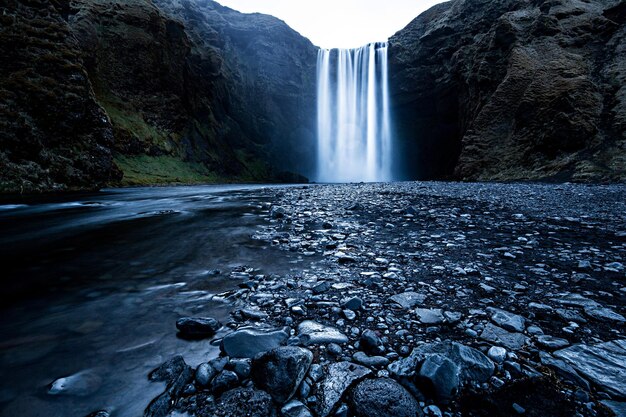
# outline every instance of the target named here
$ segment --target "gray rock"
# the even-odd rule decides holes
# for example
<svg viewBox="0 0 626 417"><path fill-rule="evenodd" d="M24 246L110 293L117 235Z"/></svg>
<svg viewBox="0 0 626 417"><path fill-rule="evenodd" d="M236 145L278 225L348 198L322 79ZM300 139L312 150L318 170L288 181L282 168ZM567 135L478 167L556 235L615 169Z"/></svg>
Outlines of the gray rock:
<svg viewBox="0 0 626 417"><path fill-rule="evenodd" d="M456 312L451 312L447 311L443 313L448 323L454 324L460 321L463 317L462 313Z"/></svg>
<svg viewBox="0 0 626 417"><path fill-rule="evenodd" d="M213 378L219 373L208 363L202 363L196 368L195 377L196 382L198 386L203 387L208 387Z"/></svg>
<svg viewBox="0 0 626 417"><path fill-rule="evenodd" d="M616 417L626 417L626 402L621 402L605 400L600 402L610 409L614 413Z"/></svg>
<svg viewBox="0 0 626 417"><path fill-rule="evenodd" d="M219 321L213 318L199 317L186 317L177 319L176 326L181 336L191 338L196 338L211 337L220 329L221 325Z"/></svg>
<svg viewBox="0 0 626 417"><path fill-rule="evenodd" d="M331 289L331 283L328 281L323 281L316 284L316 285L312 287L312 291L316 294L320 294L325 292Z"/></svg>
<svg viewBox="0 0 626 417"><path fill-rule="evenodd" d="M440 409L435 405L431 405L424 408L424 415L427 417L443 417L443 415Z"/></svg>
<svg viewBox="0 0 626 417"><path fill-rule="evenodd" d="M490 359L491 359L495 362L500 364L504 362L506 358L507 353L505 348L494 346L489 349L489 350L487 354Z"/></svg>
<svg viewBox="0 0 626 417"><path fill-rule="evenodd" d="M259 354L254 360L252 366L252 378L256 386L268 392L277 403L282 404L288 401L292 398L300 384L306 375L313 360L313 354L309 350L298 347L281 347Z"/></svg>
<svg viewBox="0 0 626 417"><path fill-rule="evenodd" d="M512 333L490 323L487 323L480 335L481 338L490 342L501 345L511 350L520 350L527 342L527 337L520 333Z"/></svg>
<svg viewBox="0 0 626 417"><path fill-rule="evenodd" d="M284 330L265 331L250 329L240 329L225 336L222 340L220 348L226 355L236 358L253 358L259 353L273 349L285 344L289 336Z"/></svg>
<svg viewBox="0 0 626 417"><path fill-rule="evenodd" d="M297 400L292 400L287 403L281 408L281 415L284 417L312 417L310 410L301 402Z"/></svg>
<svg viewBox="0 0 626 417"><path fill-rule="evenodd" d="M423 303L426 299L426 295L413 292L405 292L398 294L394 295L389 298L390 301L405 309L410 309L418 305Z"/></svg>
<svg viewBox="0 0 626 417"><path fill-rule="evenodd" d="M372 371L363 366L348 362L337 362L329 365L326 370L324 378L317 384L316 395L315 412L321 417L328 417L338 404L347 389L372 374Z"/></svg>
<svg viewBox="0 0 626 417"><path fill-rule="evenodd" d="M433 392L438 400L442 401L446 401L452 398L458 390L459 386L459 375L460 371L458 366L449 359L441 354L432 354L427 357L421 366L419 373L420 380L427 385L427 390Z"/></svg>
<svg viewBox="0 0 626 417"><path fill-rule="evenodd" d="M212 392L216 394L220 394L231 389L236 387L239 382L239 378L235 372L227 370L224 370L215 377L211 382L211 388Z"/></svg>
<svg viewBox="0 0 626 417"><path fill-rule="evenodd" d="M286 211L284 207L278 206L273 206L270 210L270 217L277 219L284 218L286 213Z"/></svg>
<svg viewBox="0 0 626 417"><path fill-rule="evenodd" d="M277 417L277 411L270 395L263 391L250 388L237 388L224 393L215 404L215 408L219 413L214 412L208 413L204 415L215 415L233 417Z"/></svg>
<svg viewBox="0 0 626 417"><path fill-rule="evenodd" d="M601 307L601 305L595 301L583 296L579 294L571 293L561 294L558 298L554 298L553 301L559 304L569 306L573 306L586 308L595 307Z"/></svg>
<svg viewBox="0 0 626 417"><path fill-rule="evenodd" d="M553 370L558 377L572 384L580 387L590 392L590 387L588 382L578 374L578 372L564 361L560 359L556 359L551 355L545 352L540 352L540 358L542 365L543 365Z"/></svg>
<svg viewBox="0 0 626 417"><path fill-rule="evenodd" d="M557 315L564 320L569 322L572 321L578 323L587 323L587 321L581 314L574 310L566 309L557 309L556 312Z"/></svg>
<svg viewBox="0 0 626 417"><path fill-rule="evenodd" d="M240 358L238 359L232 359L228 362L227 367L230 371L231 370L236 373L241 380L245 379L249 377L251 372L251 362L252 362L250 358Z"/></svg>
<svg viewBox="0 0 626 417"><path fill-rule="evenodd" d="M609 321L611 322L622 323L626 322L626 318L623 316L608 308L602 307L588 307L584 309L586 315L599 321Z"/></svg>
<svg viewBox="0 0 626 417"><path fill-rule="evenodd" d="M428 356L435 354L439 354L447 358L459 368L459 378L462 383L472 381L481 383L489 380L495 369L494 363L486 356L476 349L455 342L447 341L422 345L414 349L412 353L406 358L396 361L389 365L388 369L394 377L401 379L414 377L419 368Z"/></svg>
<svg viewBox="0 0 626 417"><path fill-rule="evenodd" d="M240 312L242 316L246 319L253 320L262 320L267 318L268 314L262 311L254 309L241 309Z"/></svg>
<svg viewBox="0 0 626 417"><path fill-rule="evenodd" d="M366 329L361 335L360 340L360 346L366 353L375 355L384 352L383 344L382 340L378 336L376 332L370 329Z"/></svg>
<svg viewBox="0 0 626 417"><path fill-rule="evenodd" d="M505 310L491 307L486 309L492 314L491 319L493 322L506 330L514 332L523 332L525 328L525 318L519 315L514 314Z"/></svg>
<svg viewBox="0 0 626 417"><path fill-rule="evenodd" d="M384 367L388 365L390 361L386 357L380 356L369 356L365 353L361 351L357 351L352 357L355 362L368 367L373 368L380 368Z"/></svg>
<svg viewBox="0 0 626 417"><path fill-rule="evenodd" d="M560 349L568 346L571 344L565 339L559 338L548 335L542 335L537 338L537 343L542 347L549 349Z"/></svg>
<svg viewBox="0 0 626 417"><path fill-rule="evenodd" d="M348 309L354 311L361 309L363 302L361 298L357 297L352 297L342 302L342 306L346 309Z"/></svg>
<svg viewBox="0 0 626 417"><path fill-rule="evenodd" d="M342 311L344 315L344 316L347 320L351 321L355 320L356 316L356 314L353 310L347 309L346 309Z"/></svg>
<svg viewBox="0 0 626 417"><path fill-rule="evenodd" d="M162 364L158 367L149 373L148 378L150 381L157 382L163 382L170 383L188 366L181 355L176 355Z"/></svg>
<svg viewBox="0 0 626 417"><path fill-rule="evenodd" d="M330 326L323 325L314 321L307 320L302 322L298 327L298 333L301 343L306 346L318 344L324 344L333 343L342 344L348 342L348 337L335 328Z"/></svg>
<svg viewBox="0 0 626 417"><path fill-rule="evenodd" d="M413 396L403 387L394 380L385 378L362 381L355 387L350 398L350 402L356 416L363 417L410 417L423 416L421 409Z"/></svg>
<svg viewBox="0 0 626 417"><path fill-rule="evenodd" d="M414 311L418 317L418 319L421 323L428 324L440 324L444 322L445 318L441 309L425 309L419 308Z"/></svg>
<svg viewBox="0 0 626 417"><path fill-rule="evenodd" d="M554 356L567 362L582 375L617 399L626 399L626 339L623 339L594 345L590 345L578 344L555 352Z"/></svg>

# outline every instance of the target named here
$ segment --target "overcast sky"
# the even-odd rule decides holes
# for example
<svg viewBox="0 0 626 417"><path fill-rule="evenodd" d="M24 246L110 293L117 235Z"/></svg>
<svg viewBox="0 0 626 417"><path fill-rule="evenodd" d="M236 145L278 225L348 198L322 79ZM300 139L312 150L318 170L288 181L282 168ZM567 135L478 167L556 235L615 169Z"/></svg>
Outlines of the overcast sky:
<svg viewBox="0 0 626 417"><path fill-rule="evenodd" d="M396 32L404 27L419 14L435 4L442 2L442 0L283 0L216 0L221 4L246 13L259 12L275 16L283 20L294 29L311 40L315 45L325 48L353 48L375 41L385 41Z"/></svg>

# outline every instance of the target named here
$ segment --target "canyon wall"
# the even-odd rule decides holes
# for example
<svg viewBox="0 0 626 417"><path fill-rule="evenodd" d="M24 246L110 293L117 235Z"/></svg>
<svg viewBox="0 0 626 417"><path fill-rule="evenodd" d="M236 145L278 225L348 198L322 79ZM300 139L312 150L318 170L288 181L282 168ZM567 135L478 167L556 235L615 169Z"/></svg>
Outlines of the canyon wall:
<svg viewBox="0 0 626 417"><path fill-rule="evenodd" d="M613 181L626 179L626 6L624 2L592 0L455 0L437 5L420 16L390 39L390 70L399 146L408 157L403 161L404 175L413 178L446 178L468 180L548 180Z"/></svg>
<svg viewBox="0 0 626 417"><path fill-rule="evenodd" d="M6 58L0 65L0 189L6 193L98 188L105 185L246 181L303 181L313 168L315 116L315 68L317 48L277 18L258 14L244 15L211 1L152 2L147 0L10 1L1 11L0 49Z"/></svg>

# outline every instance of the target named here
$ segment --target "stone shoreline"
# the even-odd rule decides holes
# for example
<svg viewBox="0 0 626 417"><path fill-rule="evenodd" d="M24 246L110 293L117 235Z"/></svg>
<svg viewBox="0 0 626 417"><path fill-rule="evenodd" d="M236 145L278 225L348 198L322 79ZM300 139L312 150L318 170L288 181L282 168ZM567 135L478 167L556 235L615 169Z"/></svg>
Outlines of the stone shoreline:
<svg viewBox="0 0 626 417"><path fill-rule="evenodd" d="M220 295L235 305L229 323L219 323L209 318L186 318L177 324L182 337L212 337L219 329L221 355L193 369L178 355L150 374L150 380L166 382L167 388L146 410L145 417L186 416L510 416L617 416L626 414L626 338L624 331L626 229L623 212L625 187L401 183L384 185L311 186L267 191L276 203L267 206L267 225L253 237L318 260L311 268L283 276L260 274L253 265L227 272L239 282L238 289Z"/></svg>

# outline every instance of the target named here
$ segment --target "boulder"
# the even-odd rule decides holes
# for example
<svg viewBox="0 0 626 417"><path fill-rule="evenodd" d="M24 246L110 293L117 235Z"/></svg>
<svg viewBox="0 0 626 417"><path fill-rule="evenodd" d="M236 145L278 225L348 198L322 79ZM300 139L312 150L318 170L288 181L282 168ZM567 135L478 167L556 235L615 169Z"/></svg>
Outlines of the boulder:
<svg viewBox="0 0 626 417"><path fill-rule="evenodd" d="M626 339L624 339L593 345L577 344L561 350L554 352L554 356L565 361L578 372L600 388L608 393L616 399L626 399Z"/></svg>
<svg viewBox="0 0 626 417"><path fill-rule="evenodd" d="M258 354L278 347L285 344L289 336L284 330L270 330L240 329L225 336L221 341L220 348L227 356L235 358L253 358Z"/></svg>
<svg viewBox="0 0 626 417"><path fill-rule="evenodd" d="M177 319L176 326L179 331L180 336L193 339L209 337L213 336L221 327L221 323L217 320L213 318L199 317L187 317Z"/></svg>
<svg viewBox="0 0 626 417"><path fill-rule="evenodd" d="M287 402L292 398L308 371L313 359L313 354L309 350L298 347L280 347L258 355L256 356L252 364L252 378L256 386L268 392L277 403L282 404Z"/></svg>
<svg viewBox="0 0 626 417"><path fill-rule="evenodd" d="M306 346L320 344L326 344L333 343L342 344L348 342L348 337L332 326L328 326L312 321L308 320L302 322L298 327L298 335L302 344Z"/></svg>
<svg viewBox="0 0 626 417"><path fill-rule="evenodd" d="M372 371L363 366L348 362L339 362L330 364L326 369L325 375L316 386L316 401L314 409L318 416L323 417L329 416L338 404L346 391L355 384L372 374Z"/></svg>
<svg viewBox="0 0 626 417"><path fill-rule="evenodd" d="M513 333L487 322L487 324L479 336L481 338L490 342L501 345L511 350L519 350L527 343L528 339L527 337L520 333Z"/></svg>
<svg viewBox="0 0 626 417"><path fill-rule="evenodd" d="M400 384L393 380L388 378L379 378L362 381L354 388L350 397L350 403L355 416L360 417L409 417L424 416L416 399Z"/></svg>
<svg viewBox="0 0 626 417"><path fill-rule="evenodd" d="M438 354L432 354L427 357L420 367L419 376L420 380L427 388L425 392L429 391L434 393L436 398L440 401L448 401L457 393L460 381L459 380L460 369L457 365L445 356Z"/></svg>

